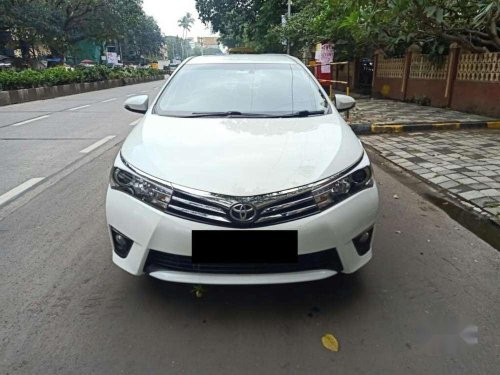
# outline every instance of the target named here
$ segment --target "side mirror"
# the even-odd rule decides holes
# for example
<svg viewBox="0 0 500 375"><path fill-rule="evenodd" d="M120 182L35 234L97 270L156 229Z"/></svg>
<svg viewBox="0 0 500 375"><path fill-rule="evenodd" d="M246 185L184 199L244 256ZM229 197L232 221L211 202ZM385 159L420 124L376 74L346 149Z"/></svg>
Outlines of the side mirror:
<svg viewBox="0 0 500 375"><path fill-rule="evenodd" d="M137 95L139 96L134 96L127 99L124 103L124 108L132 112L141 113L143 114L147 112L148 109L149 99L148 95Z"/></svg>
<svg viewBox="0 0 500 375"><path fill-rule="evenodd" d="M335 99L336 107L339 112L343 112L351 109L355 107L356 103L355 99L350 96L339 94L335 94Z"/></svg>

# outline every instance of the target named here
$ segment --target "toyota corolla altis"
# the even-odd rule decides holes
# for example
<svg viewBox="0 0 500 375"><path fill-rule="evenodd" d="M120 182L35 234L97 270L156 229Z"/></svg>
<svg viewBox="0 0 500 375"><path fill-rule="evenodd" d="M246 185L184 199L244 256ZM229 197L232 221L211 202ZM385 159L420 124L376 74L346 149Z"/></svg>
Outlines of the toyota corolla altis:
<svg viewBox="0 0 500 375"><path fill-rule="evenodd" d="M197 57L186 60L168 80L157 97L150 104L147 96L131 97L125 103L125 109L146 114L124 142L112 168L106 204L107 221L113 248L113 262L133 275L147 274L166 281L208 284L265 284L298 282L322 279L340 272L352 274L372 258L372 242L378 206L378 194L369 159L360 142L338 112L354 107L354 98L337 94L333 103L307 68L298 60L287 55L229 55Z"/></svg>

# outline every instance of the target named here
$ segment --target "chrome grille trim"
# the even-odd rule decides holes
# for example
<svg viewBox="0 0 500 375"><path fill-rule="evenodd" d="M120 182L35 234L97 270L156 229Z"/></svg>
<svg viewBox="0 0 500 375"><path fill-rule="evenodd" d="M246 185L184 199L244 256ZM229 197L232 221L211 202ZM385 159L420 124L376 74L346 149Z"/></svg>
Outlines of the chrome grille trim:
<svg viewBox="0 0 500 375"><path fill-rule="evenodd" d="M266 216L264 216L260 218L256 221L258 223L263 222L267 222L273 220L278 220L283 218L287 218L291 216L297 215L307 211L317 211L318 209L317 205L315 204L309 206L286 212L274 215Z"/></svg>
<svg viewBox="0 0 500 375"><path fill-rule="evenodd" d="M229 223L230 221L227 219L223 217L208 214L197 211L192 210L180 207L173 204L169 204L167 211L171 209L184 213L202 218L212 220Z"/></svg>
<svg viewBox="0 0 500 375"><path fill-rule="evenodd" d="M261 215L264 215L271 214L276 211L283 209L289 208L305 202L310 201L314 202L314 198L312 196L308 196L308 197L296 200L291 202L280 204L274 205L270 207L265 208L261 211Z"/></svg>
<svg viewBox="0 0 500 375"><path fill-rule="evenodd" d="M195 207L200 208L217 213L224 214L226 213L223 209L216 207L207 205L192 201L173 195L171 199L172 201L176 201Z"/></svg>
<svg viewBox="0 0 500 375"><path fill-rule="evenodd" d="M206 196L197 196L175 187L167 212L180 217L205 223L240 228L249 228L259 226L276 224L310 215L319 212L318 207L311 192L301 192L294 194L290 193L264 200L256 201L249 197L245 200L240 197L230 199L226 197L222 204L211 197L210 201ZM232 205L243 201L248 201L255 205L258 211L255 221L247 223L235 223L230 219L229 210Z"/></svg>

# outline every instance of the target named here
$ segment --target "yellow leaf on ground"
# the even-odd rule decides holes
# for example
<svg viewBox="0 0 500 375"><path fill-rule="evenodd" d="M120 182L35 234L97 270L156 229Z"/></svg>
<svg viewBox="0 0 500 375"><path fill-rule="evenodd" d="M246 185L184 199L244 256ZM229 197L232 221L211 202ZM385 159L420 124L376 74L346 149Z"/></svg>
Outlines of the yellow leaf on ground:
<svg viewBox="0 0 500 375"><path fill-rule="evenodd" d="M329 350L333 351L334 352L338 352L339 350L339 344L337 339L331 334L325 334L321 339L323 346Z"/></svg>

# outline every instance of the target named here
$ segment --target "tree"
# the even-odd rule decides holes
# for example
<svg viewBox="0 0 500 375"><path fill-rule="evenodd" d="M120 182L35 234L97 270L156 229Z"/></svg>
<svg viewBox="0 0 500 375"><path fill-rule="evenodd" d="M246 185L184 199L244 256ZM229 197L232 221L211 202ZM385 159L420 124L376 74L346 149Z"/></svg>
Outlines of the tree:
<svg viewBox="0 0 500 375"><path fill-rule="evenodd" d="M283 46L276 33L271 32L273 27L281 23L281 15L286 13L287 5L287 0L196 0L196 7L202 21L207 25L211 25L213 31L219 33L221 42L225 45L229 47L241 46L252 47L258 51L265 52L283 52Z"/></svg>
<svg viewBox="0 0 500 375"><path fill-rule="evenodd" d="M150 53L161 46L162 36L159 28L154 19L145 15L142 9L142 0L0 0L0 30L8 30L21 47L26 44L33 48L39 46L49 50L53 55L62 57L77 44L84 40L91 40L103 43L109 41L128 41L142 52Z"/></svg>
<svg viewBox="0 0 500 375"><path fill-rule="evenodd" d="M160 51L161 46L165 44L165 38L162 34L160 29L153 17L143 14L138 20L136 25L125 32L124 36L117 39L124 46L124 53L129 61L140 62L143 58L155 59Z"/></svg>
<svg viewBox="0 0 500 375"><path fill-rule="evenodd" d="M362 15L369 16L367 20L372 26L375 33L383 33L390 42L404 41L414 43L432 45L444 52L443 43L449 44L453 42L457 43L462 47L474 52L500 51L500 40L498 36L500 28L500 2L496 0L477 0L473 1L465 0L392 0L391 2L387 1L383 8L374 13L373 7L368 7ZM382 10L387 10L394 18L381 17Z"/></svg>
<svg viewBox="0 0 500 375"><path fill-rule="evenodd" d="M164 43L167 48L169 59L177 59L181 57L183 49L184 50L189 50L189 42L183 39L178 36L165 36L164 39Z"/></svg>
<svg viewBox="0 0 500 375"><path fill-rule="evenodd" d="M183 30L182 38L184 42L186 40L187 32L189 32L195 20L194 19L189 12L188 13L178 20L178 26L182 28ZM185 54L184 43L182 45L182 59L186 58L185 57Z"/></svg>
<svg viewBox="0 0 500 375"><path fill-rule="evenodd" d="M228 46L254 46L258 51L272 52L283 51L280 42L287 39L292 42L292 52L296 54L310 48L311 44L327 40L335 42L336 56L341 59L365 55L377 48L383 48L387 53L395 55L402 54L408 46L415 43L421 46L425 53L436 55L446 54L450 43L454 42L473 52L500 51L500 0L297 0L293 1L292 14L285 26L281 25L280 16L286 13L286 0L196 0L196 6L202 21L212 26L213 30L220 33L222 42Z"/></svg>

